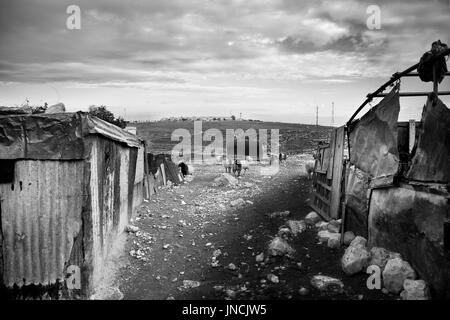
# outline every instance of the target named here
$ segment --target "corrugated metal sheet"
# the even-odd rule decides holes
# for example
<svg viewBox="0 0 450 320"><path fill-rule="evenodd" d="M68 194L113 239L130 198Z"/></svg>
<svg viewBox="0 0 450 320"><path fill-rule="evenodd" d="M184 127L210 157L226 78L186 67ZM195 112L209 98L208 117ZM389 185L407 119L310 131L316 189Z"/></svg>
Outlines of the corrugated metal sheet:
<svg viewBox="0 0 450 320"><path fill-rule="evenodd" d="M84 165L84 161L44 161L25 160L16 162L14 183L0 184L2 230L4 239L3 251L4 255L4 282L6 286L36 284L46 284L55 283L57 279L63 279L65 265L70 257L74 239L80 231L83 200L82 188Z"/></svg>
<svg viewBox="0 0 450 320"><path fill-rule="evenodd" d="M100 119L93 117L88 114L83 114L86 118L88 127L90 133L95 133L100 134L115 141L119 142L124 143L131 147L139 147L143 145L143 143L137 136L118 127Z"/></svg>

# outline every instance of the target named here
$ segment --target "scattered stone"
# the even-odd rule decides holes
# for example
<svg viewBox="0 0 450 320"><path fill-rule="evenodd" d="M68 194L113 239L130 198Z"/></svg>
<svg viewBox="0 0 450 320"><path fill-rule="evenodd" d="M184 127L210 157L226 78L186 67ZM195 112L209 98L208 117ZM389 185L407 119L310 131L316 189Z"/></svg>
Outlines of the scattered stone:
<svg viewBox="0 0 450 320"><path fill-rule="evenodd" d="M340 239L340 234L336 233L333 233L327 230L321 230L323 231L319 231L317 235L318 235L319 241L321 243L328 243L328 240L331 238L336 239L334 238L339 237Z"/></svg>
<svg viewBox="0 0 450 320"><path fill-rule="evenodd" d="M270 243L269 245L268 252L270 256L279 256L290 255L294 253L295 251L288 243L281 238L279 237L275 237Z"/></svg>
<svg viewBox="0 0 450 320"><path fill-rule="evenodd" d="M315 275L311 280L311 285L315 288L322 292L338 293L342 293L344 288L344 285L341 280L327 276L321 275Z"/></svg>
<svg viewBox="0 0 450 320"><path fill-rule="evenodd" d="M422 280L414 280L406 279L403 283L403 288L404 290L400 293L400 297L404 300L430 300L430 291L426 282Z"/></svg>
<svg viewBox="0 0 450 320"><path fill-rule="evenodd" d="M367 241L364 237L358 236L356 236L352 241L350 244L350 246L363 246L365 247L367 243Z"/></svg>
<svg viewBox="0 0 450 320"><path fill-rule="evenodd" d="M367 240L362 237L358 236L351 242L349 247L346 249L344 254L341 260L341 265L344 272L349 275L355 274L360 272L368 266L370 258L370 254L366 247Z"/></svg>
<svg viewBox="0 0 450 320"><path fill-rule="evenodd" d="M430 294L429 289L427 283L423 280L414 280L406 279L403 284L403 286L404 290L402 291L400 295L403 300L429 300L430 298Z"/></svg>
<svg viewBox="0 0 450 320"><path fill-rule="evenodd" d="M243 206L247 203L241 198L234 200L230 202L231 207L238 207Z"/></svg>
<svg viewBox="0 0 450 320"><path fill-rule="evenodd" d="M124 295L123 294L117 287L105 287L103 288L99 288L95 290L95 294L93 294L90 298L90 300L123 300Z"/></svg>
<svg viewBox="0 0 450 320"><path fill-rule="evenodd" d="M300 221L294 220L290 220L286 222L288 226L292 232L293 235L296 236L306 230L306 224L304 220L298 220Z"/></svg>
<svg viewBox="0 0 450 320"><path fill-rule="evenodd" d="M267 279L273 283L279 283L279 279L278 276L277 276L273 274L268 274L267 277Z"/></svg>
<svg viewBox="0 0 450 320"><path fill-rule="evenodd" d="M380 270L383 270L389 259L394 258L391 253L387 250L383 248L379 247L372 247L371 251L370 249L371 259L370 264L372 265L376 265L382 269Z"/></svg>
<svg viewBox="0 0 450 320"><path fill-rule="evenodd" d="M335 249L333 248L338 248L340 247L340 243L341 235L340 233L333 233L334 236L333 236L328 239L327 246L330 248Z"/></svg>
<svg viewBox="0 0 450 320"><path fill-rule="evenodd" d="M183 287L186 289L196 288L200 286L202 284L198 281L188 280L183 280Z"/></svg>
<svg viewBox="0 0 450 320"><path fill-rule="evenodd" d="M268 216L271 218L281 217L285 217L290 215L290 211L279 211L271 213Z"/></svg>
<svg viewBox="0 0 450 320"><path fill-rule="evenodd" d="M219 286L217 285L212 288L217 292L223 291L224 290L224 286Z"/></svg>
<svg viewBox="0 0 450 320"><path fill-rule="evenodd" d="M301 287L298 292L300 294L298 295L305 296L309 294L309 290L307 288L303 287Z"/></svg>
<svg viewBox="0 0 450 320"><path fill-rule="evenodd" d="M236 292L234 290L228 289L227 288L226 292L225 292L227 297L231 298L235 298L236 296Z"/></svg>
<svg viewBox="0 0 450 320"><path fill-rule="evenodd" d="M228 269L232 271L236 271L238 269L236 265L232 263L231 263L227 266L227 270Z"/></svg>
<svg viewBox="0 0 450 320"><path fill-rule="evenodd" d="M214 184L218 186L227 186L229 185L234 186L238 184L239 183L238 179L232 176L231 174L227 173L223 173L222 175L218 177L214 180Z"/></svg>
<svg viewBox="0 0 450 320"><path fill-rule="evenodd" d="M215 258L219 257L222 253L220 249L218 249L213 252L213 257Z"/></svg>
<svg viewBox="0 0 450 320"><path fill-rule="evenodd" d="M278 236L283 238L287 238L292 235L291 229L290 229L286 227L281 227L278 232L277 234Z"/></svg>
<svg viewBox="0 0 450 320"><path fill-rule="evenodd" d="M315 226L319 231L326 230L327 230L328 224L328 223L324 221L319 221L321 222L316 223Z"/></svg>
<svg viewBox="0 0 450 320"><path fill-rule="evenodd" d="M402 290L404 281L407 279L414 280L416 279L416 274L408 262L403 260L400 258L389 259L386 264L383 273L382 271L383 280L383 284L386 289L390 292L398 294Z"/></svg>
<svg viewBox="0 0 450 320"><path fill-rule="evenodd" d="M139 228L136 226L131 225L127 225L126 227L126 231L130 233L135 233L139 231Z"/></svg>
<svg viewBox="0 0 450 320"><path fill-rule="evenodd" d="M348 246L355 238L355 234L351 231L347 231L344 233L344 237L343 241L344 245Z"/></svg>
<svg viewBox="0 0 450 320"><path fill-rule="evenodd" d="M340 231L340 226L336 226L334 223L333 225L330 221L327 226L327 230L333 233L339 233Z"/></svg>
<svg viewBox="0 0 450 320"><path fill-rule="evenodd" d="M306 216L304 220L307 225L314 225L321 220L321 218L316 212L312 211Z"/></svg>
<svg viewBox="0 0 450 320"><path fill-rule="evenodd" d="M262 253L258 254L255 258L256 262L260 263L264 261L264 253Z"/></svg>

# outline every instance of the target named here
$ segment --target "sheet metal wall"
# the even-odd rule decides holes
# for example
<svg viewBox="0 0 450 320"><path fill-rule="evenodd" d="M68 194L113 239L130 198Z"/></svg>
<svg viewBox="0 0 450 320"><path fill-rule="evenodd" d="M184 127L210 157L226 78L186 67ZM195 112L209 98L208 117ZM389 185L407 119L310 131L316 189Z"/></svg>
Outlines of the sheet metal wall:
<svg viewBox="0 0 450 320"><path fill-rule="evenodd" d="M124 229L133 213L134 195L136 172L136 163L138 156L138 149L125 147L109 140L101 139L94 139L92 145L92 151L90 160L91 164L91 179L90 183L92 220L92 252L93 274L92 280L94 287L102 278L103 265L110 253L115 239Z"/></svg>
<svg viewBox="0 0 450 320"><path fill-rule="evenodd" d="M84 161L42 161L24 160L15 162L15 170L14 183L0 184L1 212L3 241L4 265L3 281L6 285L53 284L58 279L64 279L64 267L70 256L74 239L81 230L81 216L83 201L83 187Z"/></svg>

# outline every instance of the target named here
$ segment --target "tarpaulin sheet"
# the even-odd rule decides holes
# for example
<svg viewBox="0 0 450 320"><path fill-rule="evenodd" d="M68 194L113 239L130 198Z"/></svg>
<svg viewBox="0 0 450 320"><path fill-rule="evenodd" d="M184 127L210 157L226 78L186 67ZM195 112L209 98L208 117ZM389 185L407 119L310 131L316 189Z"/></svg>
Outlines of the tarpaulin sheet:
<svg viewBox="0 0 450 320"><path fill-rule="evenodd" d="M399 157L397 141L397 124L400 108L398 86L396 86L380 103L368 112L351 128L350 139L350 160L356 167L369 174L375 179L380 178L392 177L398 172L399 164Z"/></svg>
<svg viewBox="0 0 450 320"><path fill-rule="evenodd" d="M433 95L428 98L427 104L424 107L422 115L422 127L420 130L416 150L413 156L410 169L407 175L409 179L426 182L433 182L448 183L450 180L450 111L444 103Z"/></svg>
<svg viewBox="0 0 450 320"><path fill-rule="evenodd" d="M85 155L85 143L84 138L89 135L100 135L108 139L116 141L127 145L130 147L138 147L143 144L136 136L120 128L82 112L75 113L42 114L28 115L18 115L0 116L0 159L23 159L46 160L66 160L83 159L88 155Z"/></svg>

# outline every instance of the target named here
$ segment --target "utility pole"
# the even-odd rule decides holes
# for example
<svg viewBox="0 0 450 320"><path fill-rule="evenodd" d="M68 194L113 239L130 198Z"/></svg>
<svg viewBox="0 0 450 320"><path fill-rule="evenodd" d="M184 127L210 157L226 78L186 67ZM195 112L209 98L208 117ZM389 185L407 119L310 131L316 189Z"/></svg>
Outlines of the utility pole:
<svg viewBox="0 0 450 320"><path fill-rule="evenodd" d="M318 126L318 118L319 108L320 107L316 106L316 126Z"/></svg>
<svg viewBox="0 0 450 320"><path fill-rule="evenodd" d="M334 127L334 102L332 102L332 113L331 126Z"/></svg>

